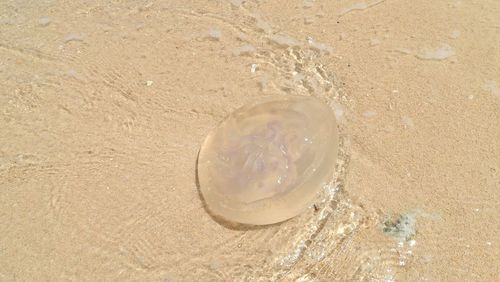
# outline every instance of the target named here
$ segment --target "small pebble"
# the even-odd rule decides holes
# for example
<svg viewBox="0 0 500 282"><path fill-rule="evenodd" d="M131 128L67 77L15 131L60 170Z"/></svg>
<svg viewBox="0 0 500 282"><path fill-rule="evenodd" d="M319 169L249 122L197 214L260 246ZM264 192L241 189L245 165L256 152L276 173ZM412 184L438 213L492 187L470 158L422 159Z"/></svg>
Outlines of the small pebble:
<svg viewBox="0 0 500 282"><path fill-rule="evenodd" d="M251 72L254 73L255 73L257 67L257 63L256 65L255 63L251 65Z"/></svg>
<svg viewBox="0 0 500 282"><path fill-rule="evenodd" d="M152 85L153 83L153 81L149 80L145 82L147 83L146 84L148 87Z"/></svg>

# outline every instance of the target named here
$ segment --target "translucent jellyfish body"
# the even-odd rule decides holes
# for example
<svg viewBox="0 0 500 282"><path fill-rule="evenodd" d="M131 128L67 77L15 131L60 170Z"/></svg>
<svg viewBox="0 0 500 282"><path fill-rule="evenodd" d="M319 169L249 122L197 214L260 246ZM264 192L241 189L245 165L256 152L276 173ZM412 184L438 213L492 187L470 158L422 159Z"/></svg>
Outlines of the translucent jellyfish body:
<svg viewBox="0 0 500 282"><path fill-rule="evenodd" d="M325 104L316 98L304 96L282 96L265 99L242 107L233 112L207 136L200 150L198 161L198 176L201 192L210 211L217 215L230 221L247 224L262 225L280 222L296 216L307 207L324 184L331 180L337 159L338 141L337 125L333 111Z"/></svg>

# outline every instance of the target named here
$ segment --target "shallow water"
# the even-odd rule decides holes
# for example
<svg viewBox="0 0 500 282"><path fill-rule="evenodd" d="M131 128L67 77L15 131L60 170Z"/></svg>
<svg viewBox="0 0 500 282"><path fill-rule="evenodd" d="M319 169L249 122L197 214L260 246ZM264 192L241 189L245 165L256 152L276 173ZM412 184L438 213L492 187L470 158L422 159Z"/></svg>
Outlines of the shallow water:
<svg viewBox="0 0 500 282"><path fill-rule="evenodd" d="M498 123L498 69L498 2L372 1L317 1L237 1L197 3L178 1L159 3L152 1L61 3L46 1L8 1L0 4L1 104L0 163L1 211L0 280L43 280L294 281L399 280L496 281L498 206ZM209 215L196 187L196 156L205 136L233 110L268 95L293 95L314 96L332 108L339 123L339 154L332 182L324 186L306 211L283 223L262 227L240 225L220 220Z"/></svg>

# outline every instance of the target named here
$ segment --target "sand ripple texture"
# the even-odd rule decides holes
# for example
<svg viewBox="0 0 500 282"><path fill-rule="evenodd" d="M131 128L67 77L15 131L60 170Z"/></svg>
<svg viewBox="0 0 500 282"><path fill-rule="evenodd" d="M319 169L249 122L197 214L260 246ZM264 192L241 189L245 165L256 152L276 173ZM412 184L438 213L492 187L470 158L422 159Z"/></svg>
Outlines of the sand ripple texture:
<svg viewBox="0 0 500 282"><path fill-rule="evenodd" d="M211 1L197 5L182 1L151 2L147 1L117 2L88 1L85 5L73 0L54 7L47 2L12 1L1 4L0 63L1 96L0 171L1 203L0 280L39 280L240 281L313 281L389 279L404 265L406 258L391 240L383 241L379 226L379 216L356 203L345 190L350 154L349 139L343 114L354 106L326 62L334 59L332 47L310 38L293 38L271 23L259 12L260 1ZM216 222L206 213L195 182L196 157L203 137L231 111L257 98L270 95L314 95L334 109L340 122L340 145L335 174L306 212L286 222L260 228Z"/></svg>

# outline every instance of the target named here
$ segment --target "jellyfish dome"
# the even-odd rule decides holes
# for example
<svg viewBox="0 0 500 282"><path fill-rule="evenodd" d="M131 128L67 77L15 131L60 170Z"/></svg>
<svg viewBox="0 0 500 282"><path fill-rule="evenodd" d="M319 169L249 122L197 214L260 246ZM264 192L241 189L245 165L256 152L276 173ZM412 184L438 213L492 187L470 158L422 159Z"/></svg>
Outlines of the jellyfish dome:
<svg viewBox="0 0 500 282"><path fill-rule="evenodd" d="M297 215L310 205L316 194L333 176L338 150L338 134L334 112L319 99L307 96L279 96L269 97L242 107L234 111L209 133L201 147L198 159L198 177L201 193L210 212L227 220L246 224L263 225L284 221Z"/></svg>

